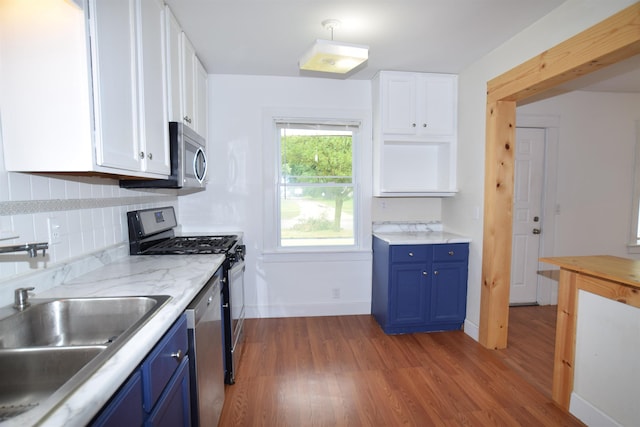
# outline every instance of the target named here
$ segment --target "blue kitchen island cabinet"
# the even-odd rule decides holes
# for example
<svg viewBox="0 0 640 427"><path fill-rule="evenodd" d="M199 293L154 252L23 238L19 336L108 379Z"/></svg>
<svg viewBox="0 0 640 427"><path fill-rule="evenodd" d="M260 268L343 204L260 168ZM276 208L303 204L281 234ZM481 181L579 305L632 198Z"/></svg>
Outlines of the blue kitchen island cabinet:
<svg viewBox="0 0 640 427"><path fill-rule="evenodd" d="M466 313L466 298L469 243L437 244L393 245L375 236L373 236L373 276L371 312L386 334L441 331L461 329Z"/></svg>

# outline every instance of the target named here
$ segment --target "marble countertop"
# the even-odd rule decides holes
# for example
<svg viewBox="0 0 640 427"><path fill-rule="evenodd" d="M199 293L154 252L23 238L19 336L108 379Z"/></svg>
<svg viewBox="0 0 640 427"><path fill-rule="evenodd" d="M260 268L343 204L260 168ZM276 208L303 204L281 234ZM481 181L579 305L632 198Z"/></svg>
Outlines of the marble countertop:
<svg viewBox="0 0 640 427"><path fill-rule="evenodd" d="M443 231L441 222L436 221L429 222L379 222L373 224L373 235L385 241L391 245L437 244L458 243L470 243L471 239L463 236L448 232Z"/></svg>
<svg viewBox="0 0 640 427"><path fill-rule="evenodd" d="M224 255L172 255L168 256L125 256L90 272L39 293L33 298L154 295L171 295L171 299L135 334L85 382L57 403L51 399L41 402L39 406L6 422L1 426L39 425L43 426L86 425L118 389L185 309L224 260Z"/></svg>
<svg viewBox="0 0 640 427"><path fill-rule="evenodd" d="M375 232L373 235L387 242L392 245L433 244L462 243L468 243L472 241L469 238L452 233L439 231L417 231L413 232L392 232L388 233L380 232Z"/></svg>

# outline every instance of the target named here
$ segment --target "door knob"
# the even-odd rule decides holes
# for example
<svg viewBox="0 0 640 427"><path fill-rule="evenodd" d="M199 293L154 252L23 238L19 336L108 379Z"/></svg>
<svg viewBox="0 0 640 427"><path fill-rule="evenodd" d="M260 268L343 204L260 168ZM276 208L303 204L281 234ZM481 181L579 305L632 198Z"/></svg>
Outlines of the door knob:
<svg viewBox="0 0 640 427"><path fill-rule="evenodd" d="M541 233L541 229L537 228L534 228L532 231L533 234L536 235L542 234Z"/></svg>

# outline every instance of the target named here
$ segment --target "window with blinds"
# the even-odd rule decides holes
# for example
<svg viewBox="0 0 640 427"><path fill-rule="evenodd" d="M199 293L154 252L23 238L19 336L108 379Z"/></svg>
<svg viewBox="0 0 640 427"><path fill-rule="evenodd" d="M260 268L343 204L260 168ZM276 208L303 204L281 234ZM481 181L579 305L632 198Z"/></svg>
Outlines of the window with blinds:
<svg viewBox="0 0 640 427"><path fill-rule="evenodd" d="M358 125L353 123L295 123L282 121L276 123L279 144L278 167L278 190L279 247L310 246L355 246L355 234L358 208L354 196L357 188L354 176L354 151L357 145Z"/></svg>

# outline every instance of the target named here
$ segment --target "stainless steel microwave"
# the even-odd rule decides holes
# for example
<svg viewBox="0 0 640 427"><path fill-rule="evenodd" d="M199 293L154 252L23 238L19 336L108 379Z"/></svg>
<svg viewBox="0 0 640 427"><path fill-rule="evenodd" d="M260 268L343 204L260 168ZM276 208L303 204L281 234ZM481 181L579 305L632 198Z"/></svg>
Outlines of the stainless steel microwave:
<svg viewBox="0 0 640 427"><path fill-rule="evenodd" d="M170 149L171 163L171 176L167 179L157 179L145 180L141 179L131 180L120 180L120 187L125 188L177 188L190 189L205 188L207 180L207 163L206 142L204 138L188 127L178 122L169 122Z"/></svg>

